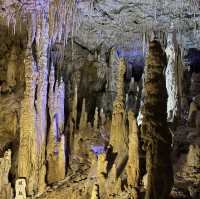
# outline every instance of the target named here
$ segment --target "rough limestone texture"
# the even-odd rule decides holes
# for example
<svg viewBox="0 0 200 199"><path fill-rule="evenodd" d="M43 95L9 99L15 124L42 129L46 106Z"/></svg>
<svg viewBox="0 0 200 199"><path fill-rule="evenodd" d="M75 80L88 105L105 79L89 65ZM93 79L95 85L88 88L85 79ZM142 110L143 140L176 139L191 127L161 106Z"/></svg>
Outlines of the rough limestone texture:
<svg viewBox="0 0 200 199"><path fill-rule="evenodd" d="M91 199L100 199L99 194L99 186L96 184L94 184L92 191Z"/></svg>
<svg viewBox="0 0 200 199"><path fill-rule="evenodd" d="M53 65L52 64L49 79L50 86L49 87L48 105L49 109L50 125L47 140L47 182L50 184L56 182L65 178L65 168L66 164L65 149L65 137L63 133L64 131L64 98L65 88L63 80L59 84L59 82L55 80L55 74Z"/></svg>
<svg viewBox="0 0 200 199"><path fill-rule="evenodd" d="M187 165L188 167L192 167L196 169L199 169L200 167L200 148L199 144L193 144L189 146L189 151L187 155Z"/></svg>
<svg viewBox="0 0 200 199"><path fill-rule="evenodd" d="M26 199L26 183L25 179L17 179L15 185L15 194L16 192L15 196L15 199Z"/></svg>
<svg viewBox="0 0 200 199"><path fill-rule="evenodd" d="M127 173L127 181L129 186L133 187L137 187L139 182L139 146L138 129L136 119L133 112L129 111L128 113L129 131L129 149L128 153L129 155L126 169Z"/></svg>
<svg viewBox="0 0 200 199"><path fill-rule="evenodd" d="M83 128L87 127L87 115L86 108L86 104L85 97L82 102L81 116L80 121L79 129L85 129Z"/></svg>
<svg viewBox="0 0 200 199"><path fill-rule="evenodd" d="M36 74L35 70L36 66L34 65L32 61L31 42L32 42L30 36L29 38L29 45L26 53L25 66L26 64L25 71L25 79L26 87L24 93L24 98L21 103L20 127L20 144L19 148L18 167L18 177L22 177L26 178L27 182L27 189L29 194L32 194L35 189L36 186L37 188L38 176L36 178L36 144L35 139L36 141L35 124L35 110L34 103L36 84Z"/></svg>
<svg viewBox="0 0 200 199"><path fill-rule="evenodd" d="M121 59L119 62L118 70L118 74L117 83L118 81L117 88L117 95L113 104L112 122L111 124L110 143L111 144L113 148L113 152L118 154L118 158L119 158L121 162L127 152L127 134L125 126L125 115L124 96L124 81L125 65L123 60Z"/></svg>
<svg viewBox="0 0 200 199"><path fill-rule="evenodd" d="M98 183L100 187L100 189L105 188L104 186L105 184L105 178L107 174L107 165L108 163L106 159L106 155L107 154L103 153L98 156L97 167L97 175Z"/></svg>
<svg viewBox="0 0 200 199"><path fill-rule="evenodd" d="M8 143L16 138L17 134L17 130L19 126L18 124L19 120L19 113L20 101L17 99L16 101L16 96L13 94L12 94L8 96L0 96L0 119L1 123L0 128L0 148L2 148Z"/></svg>
<svg viewBox="0 0 200 199"><path fill-rule="evenodd" d="M176 52L176 48L174 42L175 36L173 33L169 33L168 35L167 42L167 47L165 51L168 59L168 62L167 67L165 72L166 80L166 86L168 95L167 106L167 118L169 122L173 122L176 116L177 116L178 102L178 93L177 74L177 70Z"/></svg>
<svg viewBox="0 0 200 199"><path fill-rule="evenodd" d="M147 60L147 67L145 71L144 96L143 119L141 130L142 130L142 137L144 144L144 148L146 152L146 160L147 182L147 189L145 195L145 199L168 199L172 187L173 181L173 176L171 158L170 158L172 138L167 126L167 93L165 85L165 81L163 73L164 66L166 65L166 60L164 52L163 53L160 43L155 40L149 43L149 52Z"/></svg>
<svg viewBox="0 0 200 199"><path fill-rule="evenodd" d="M3 158L0 158L0 198L5 199L11 199L13 198L13 194L10 182L9 181L8 177L11 166L11 150L7 150L9 151L6 151Z"/></svg>
<svg viewBox="0 0 200 199"><path fill-rule="evenodd" d="M16 86L16 74L17 70L16 66L17 68L15 61L16 63L17 58L16 49L14 46L11 52L11 56L8 64L7 73L7 83L9 87L13 87Z"/></svg>
<svg viewBox="0 0 200 199"><path fill-rule="evenodd" d="M27 189L28 195L32 195L36 192L43 192L45 188L45 178L46 172L45 157L46 141L47 117L46 113L47 95L48 76L47 61L48 36L48 25L47 20L43 15L35 25L34 23L37 18L33 18L31 26L29 30L27 52L25 60L25 81L26 85L24 93L24 98L21 104L20 129L20 142L18 158L18 177L26 178L27 184ZM33 45L33 41L35 42Z"/></svg>
<svg viewBox="0 0 200 199"><path fill-rule="evenodd" d="M107 68L106 79L107 79L105 100L106 102L106 106L108 107L103 107L107 112L106 108L111 112L112 112L113 108L113 103L117 94L117 81L118 73L119 57L117 53L117 52L116 48L111 48L109 52L109 67Z"/></svg>

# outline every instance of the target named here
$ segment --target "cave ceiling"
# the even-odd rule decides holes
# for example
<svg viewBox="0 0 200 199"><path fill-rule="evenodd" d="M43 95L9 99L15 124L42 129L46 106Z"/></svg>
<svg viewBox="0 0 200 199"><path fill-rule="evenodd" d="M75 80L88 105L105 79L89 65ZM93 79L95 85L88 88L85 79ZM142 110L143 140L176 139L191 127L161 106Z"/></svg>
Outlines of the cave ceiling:
<svg viewBox="0 0 200 199"><path fill-rule="evenodd" d="M117 45L131 46L135 45L135 40L143 38L141 33L162 31L167 32L177 32L178 38L184 47L188 48L193 47L199 47L200 45L199 41L200 11L200 2L196 0L123 0L69 0L65 1L67 5L76 5L72 12L74 13L72 22L73 28L70 35L74 38L74 40L91 50L97 48L100 44L108 48ZM34 1L22 0L6 0L4 1L0 1L1 15L6 16L12 15L14 9L17 16L21 12L25 13L36 12L47 9L48 5L52 4L56 5L60 13L62 11L58 5L59 0L38 0ZM64 21L63 16L65 15L60 15L59 21L60 20Z"/></svg>
<svg viewBox="0 0 200 199"><path fill-rule="evenodd" d="M108 46L111 46L117 44L133 44L136 33L142 33L154 31L158 32L159 31L171 32L175 31L186 37L185 41L186 45L198 45L198 42L189 43L198 38L198 34L192 36L191 32L198 32L200 20L199 21L200 11L200 2L195 0L120 0L103 0L95 1L91 4L86 0L80 0L77 6L78 6L80 25L75 34L76 39L83 43L91 48L95 45L99 45L102 43ZM187 37L189 33L190 38Z"/></svg>

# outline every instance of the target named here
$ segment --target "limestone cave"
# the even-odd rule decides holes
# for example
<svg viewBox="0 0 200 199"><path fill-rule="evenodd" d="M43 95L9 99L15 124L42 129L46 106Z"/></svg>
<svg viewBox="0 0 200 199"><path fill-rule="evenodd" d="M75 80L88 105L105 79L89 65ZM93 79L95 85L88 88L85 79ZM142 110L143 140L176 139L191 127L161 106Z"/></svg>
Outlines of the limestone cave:
<svg viewBox="0 0 200 199"><path fill-rule="evenodd" d="M0 0L0 199L200 199L200 0Z"/></svg>

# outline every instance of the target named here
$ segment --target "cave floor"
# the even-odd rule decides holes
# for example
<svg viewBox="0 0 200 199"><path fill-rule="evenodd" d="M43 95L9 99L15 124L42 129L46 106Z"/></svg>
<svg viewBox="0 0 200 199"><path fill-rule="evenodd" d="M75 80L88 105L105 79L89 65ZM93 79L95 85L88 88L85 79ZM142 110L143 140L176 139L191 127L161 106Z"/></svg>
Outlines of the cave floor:
<svg viewBox="0 0 200 199"><path fill-rule="evenodd" d="M192 160L188 160L188 154L190 145L196 144L200 147L200 137L195 134L196 130L185 125L180 125L174 133L174 141L172 157L173 164L174 170L174 186L171 193L171 199L190 199L192 194L198 194L200 191L200 173L199 169L194 166L188 166L187 162ZM83 155L82 153L80 158L76 157L72 158L72 165L69 170L66 178L62 181L55 183L51 187L47 187L46 192L42 194L35 197L35 198L40 199L89 199L91 196L92 186L96 180L96 169L95 154L93 157L93 161L88 161L87 157L84 161ZM95 136L90 139L86 135L88 149L92 147L94 143L99 144L103 144L103 140L99 141L99 137ZM126 199L126 193L123 197L114 197L117 198L122 198ZM87 134L90 134L87 129ZM194 156L190 158L195 158Z"/></svg>

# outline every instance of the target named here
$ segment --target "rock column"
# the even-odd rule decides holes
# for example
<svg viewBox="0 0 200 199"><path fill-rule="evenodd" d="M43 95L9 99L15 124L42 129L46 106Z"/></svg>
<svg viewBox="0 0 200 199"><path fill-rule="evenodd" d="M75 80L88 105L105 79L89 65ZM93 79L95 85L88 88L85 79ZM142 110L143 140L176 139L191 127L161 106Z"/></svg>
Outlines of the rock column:
<svg viewBox="0 0 200 199"><path fill-rule="evenodd" d="M142 125L142 136L144 143L144 148L146 152L146 159L147 181L147 187L145 195L145 199L168 199L172 186L173 182L173 178L172 165L170 156L171 152L171 146L172 138L167 126L167 93L165 83L165 79L163 74L163 70L166 63L166 58L164 53L159 42L155 40L149 43L149 52L147 60L147 68L145 71L144 94L143 120Z"/></svg>

